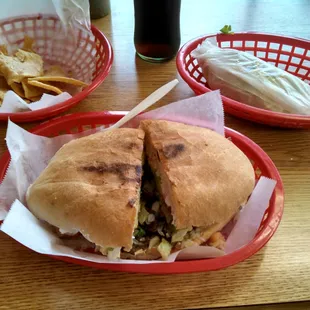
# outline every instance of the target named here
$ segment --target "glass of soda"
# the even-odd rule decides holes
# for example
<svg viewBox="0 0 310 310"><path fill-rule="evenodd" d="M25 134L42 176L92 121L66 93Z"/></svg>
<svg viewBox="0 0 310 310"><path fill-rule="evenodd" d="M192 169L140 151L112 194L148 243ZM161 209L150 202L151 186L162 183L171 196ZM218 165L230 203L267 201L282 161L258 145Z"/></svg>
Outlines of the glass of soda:
<svg viewBox="0 0 310 310"><path fill-rule="evenodd" d="M181 0L134 0L135 21L134 36L134 42L137 54L144 60L154 62L161 62L173 58L179 49L180 43L180 14Z"/></svg>

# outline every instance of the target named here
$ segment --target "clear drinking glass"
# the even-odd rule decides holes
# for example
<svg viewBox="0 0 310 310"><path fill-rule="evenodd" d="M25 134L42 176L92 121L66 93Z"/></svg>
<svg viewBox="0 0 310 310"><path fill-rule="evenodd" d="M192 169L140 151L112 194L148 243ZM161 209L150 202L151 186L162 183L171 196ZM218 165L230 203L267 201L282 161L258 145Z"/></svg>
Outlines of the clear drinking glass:
<svg viewBox="0 0 310 310"><path fill-rule="evenodd" d="M160 62L170 59L176 55L180 45L180 16L181 0L134 0L135 19L134 42L137 54L143 59L147 61Z"/></svg>

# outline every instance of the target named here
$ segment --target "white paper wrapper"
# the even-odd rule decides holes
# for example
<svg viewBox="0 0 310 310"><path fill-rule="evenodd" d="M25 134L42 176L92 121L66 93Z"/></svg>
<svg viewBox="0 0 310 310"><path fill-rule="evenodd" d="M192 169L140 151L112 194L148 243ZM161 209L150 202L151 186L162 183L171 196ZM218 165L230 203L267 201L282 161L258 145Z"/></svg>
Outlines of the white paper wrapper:
<svg viewBox="0 0 310 310"><path fill-rule="evenodd" d="M11 113L28 111L32 111L44 108L50 107L59 103L66 101L72 97L69 93L65 92L61 94L54 96L55 95L44 94L39 101L33 102L29 104L25 101L13 91L9 91L5 94L3 102L0 108L0 113Z"/></svg>
<svg viewBox="0 0 310 310"><path fill-rule="evenodd" d="M53 138L42 137L30 133L9 121L6 140L12 160L6 176L0 187L0 219L6 218L0 229L19 242L39 253L77 258L94 262L149 264L167 261L146 261L124 260L108 261L104 256L76 251L64 245L59 237L53 234L49 227L34 217L24 205L27 188L39 175L59 148L65 143L73 139L105 129L99 128L73 135L65 135ZM142 115L127 124L133 127L141 118L160 118L178 121L204 127L209 127L222 134L224 133L223 112L222 104L219 92L214 92L177 102ZM244 245L254 236L261 221L261 216L265 211L276 183L262 177L258 184L263 184L263 189L249 201L250 207L248 212L242 212L233 230L232 237L228 237L230 252ZM225 255L223 251L207 246L196 246L170 255L168 262L181 259L192 259L214 257ZM247 227L247 237L241 243L239 239L244 237L244 227ZM241 220L245 222L241 227L237 225Z"/></svg>

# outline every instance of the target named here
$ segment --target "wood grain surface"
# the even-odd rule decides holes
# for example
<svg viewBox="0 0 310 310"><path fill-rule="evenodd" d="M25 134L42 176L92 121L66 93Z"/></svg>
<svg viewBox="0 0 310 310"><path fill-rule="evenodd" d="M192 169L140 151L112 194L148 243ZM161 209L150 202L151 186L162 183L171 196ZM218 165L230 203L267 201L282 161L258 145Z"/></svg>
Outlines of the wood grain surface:
<svg viewBox="0 0 310 310"><path fill-rule="evenodd" d="M308 302L303 302L299 303L295 303L277 304L272 304L262 305L252 306L232 307L227 307L221 309L228 310L238 310L236 309L243 310L289 310L293 309L295 310L310 309L310 303ZM207 310L212 310L219 309L221 308L210 308Z"/></svg>
<svg viewBox="0 0 310 310"><path fill-rule="evenodd" d="M277 129L258 125L226 115L226 125L245 134L261 146L273 160L278 168L283 179L285 190L285 209L283 219L278 230L267 246L256 255L237 265L221 271L195 274L150 276L151 275L120 273L87 268L60 262L33 252L20 245L4 234L0 232L0 310L11 309L199 309L222 307L247 306L239 308L246 310L270 309L275 310L310 309L310 286L310 131ZM67 113L90 111L115 110L128 110L132 108L153 91L170 80L178 76L174 60L161 64L147 63L136 57L133 42L133 26L134 18L132 0L113 0L111 4L111 15L93 22L106 34L113 46L115 58L111 72L103 84L86 99ZM234 31L254 30L301 37L310 39L310 0L231 0L227 1L183 0L181 16L182 43L202 34L217 32L224 24L231 24ZM195 95L182 80L175 89L157 104L157 106ZM5 140L6 124L0 124L0 151L5 151ZM22 126L28 130L37 124L33 123Z"/></svg>

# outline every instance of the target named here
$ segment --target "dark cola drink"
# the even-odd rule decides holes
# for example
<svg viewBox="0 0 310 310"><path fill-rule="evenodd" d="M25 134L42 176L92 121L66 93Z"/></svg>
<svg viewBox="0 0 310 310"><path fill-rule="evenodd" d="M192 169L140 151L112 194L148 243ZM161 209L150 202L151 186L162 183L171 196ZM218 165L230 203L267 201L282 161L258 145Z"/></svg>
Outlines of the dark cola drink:
<svg viewBox="0 0 310 310"><path fill-rule="evenodd" d="M172 58L178 51L180 44L180 14L181 0L134 0L135 18L134 42L137 54L144 60L158 62L164 61Z"/></svg>

